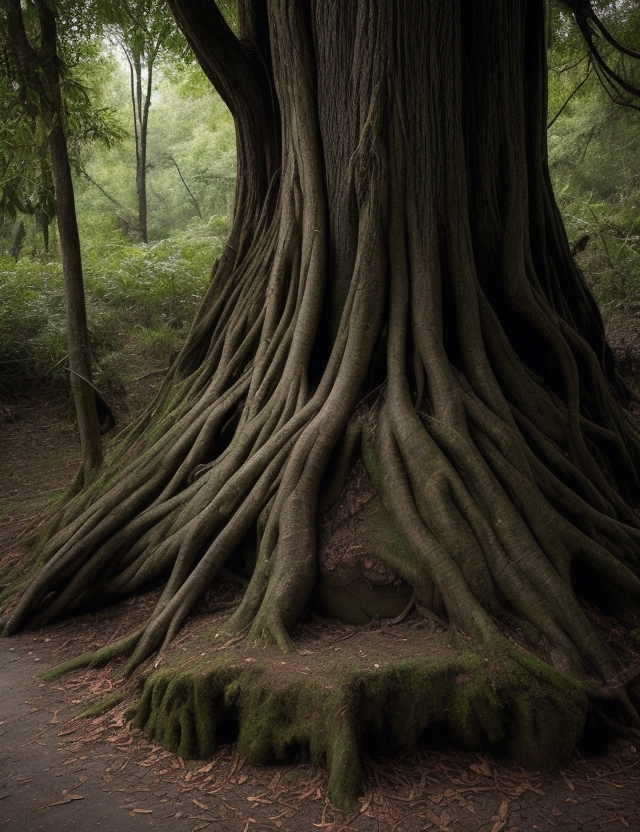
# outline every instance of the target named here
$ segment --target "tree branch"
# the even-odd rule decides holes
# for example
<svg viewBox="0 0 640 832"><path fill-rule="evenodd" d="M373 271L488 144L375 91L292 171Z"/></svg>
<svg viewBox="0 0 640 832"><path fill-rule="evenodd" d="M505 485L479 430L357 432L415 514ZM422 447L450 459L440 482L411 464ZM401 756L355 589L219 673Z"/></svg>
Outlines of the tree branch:
<svg viewBox="0 0 640 832"><path fill-rule="evenodd" d="M248 51L233 33L215 3L204 0L169 0L170 7L205 73L229 108L235 119L247 108L247 98L256 91L257 81L256 72L250 61Z"/></svg>
<svg viewBox="0 0 640 832"><path fill-rule="evenodd" d="M633 59L640 60L640 53L622 45L615 39L594 12L590 0L562 0L571 10L582 35L595 62L595 68L601 82L614 102L640 111L640 106L624 100L622 96L616 98L607 87L608 83L612 90L619 95L621 90L627 93L633 98L640 98L640 88L631 84L610 66L599 51L594 41L594 36L600 34L609 45L616 51ZM596 33L591 29L590 22L597 28Z"/></svg>
<svg viewBox="0 0 640 832"><path fill-rule="evenodd" d="M174 164L182 182L184 186L187 191L200 219L202 219L202 213L199 205L196 199L184 178L180 169L176 161L173 156L169 156L170 161Z"/></svg>
<svg viewBox="0 0 640 832"><path fill-rule="evenodd" d="M273 90L268 42L262 37L258 46L253 40L241 41L235 36L215 3L205 0L169 0L169 4L177 21L203 70L231 111L237 130L238 174L236 196L236 212L241 211L257 216L265 201L272 181L280 167L280 139L278 106ZM250 39L254 26L245 13L242 22ZM259 22L267 29L268 22L263 12ZM248 0L242 4L246 10Z"/></svg>
<svg viewBox="0 0 640 832"><path fill-rule="evenodd" d="M568 105L573 98L579 91L587 81L591 74L592 68L592 63L591 56L589 56L587 66L587 71L583 79L570 94L552 119L547 125L547 129L550 129Z"/></svg>
<svg viewBox="0 0 640 832"><path fill-rule="evenodd" d="M119 209L130 213L130 209L124 205L111 195L94 179L89 175L83 167L79 166L78 169L78 173L97 188L103 195L107 199Z"/></svg>

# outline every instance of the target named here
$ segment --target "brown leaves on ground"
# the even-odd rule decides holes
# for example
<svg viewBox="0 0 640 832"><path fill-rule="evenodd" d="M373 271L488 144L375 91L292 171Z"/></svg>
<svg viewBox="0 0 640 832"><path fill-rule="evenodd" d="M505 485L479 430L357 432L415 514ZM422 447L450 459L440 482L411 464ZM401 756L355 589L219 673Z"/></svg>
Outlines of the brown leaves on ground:
<svg viewBox="0 0 640 832"><path fill-rule="evenodd" d="M328 775L305 764L270 767L251 766L228 745L206 762L188 763L154 743L125 720L126 702L98 717L59 724L58 738L63 766L98 768L105 788L116 788L115 783L130 783L131 794L122 794L122 808L131 813L180 818L194 822L190 832L218 827L223 820L239 831L320 829L326 832L439 830L443 832L522 832L526 830L585 829L631 829L640 827L640 754L634 745L621 742L615 752L602 757L579 753L565 770L553 775L542 775L499 763L487 756L423 746L410 755L395 759L363 758L368 789L355 813L336 811L326 799ZM76 671L50 684L64 689L70 701L85 702L110 693L118 677L118 664L99 670ZM48 647L58 658L100 641L98 631L104 635L108 630L95 617L93 625L61 625L48 631ZM351 644L355 628L338 625L324 636ZM147 602L130 602L124 618L131 624L145 611ZM136 696L135 682L129 682L129 698Z"/></svg>

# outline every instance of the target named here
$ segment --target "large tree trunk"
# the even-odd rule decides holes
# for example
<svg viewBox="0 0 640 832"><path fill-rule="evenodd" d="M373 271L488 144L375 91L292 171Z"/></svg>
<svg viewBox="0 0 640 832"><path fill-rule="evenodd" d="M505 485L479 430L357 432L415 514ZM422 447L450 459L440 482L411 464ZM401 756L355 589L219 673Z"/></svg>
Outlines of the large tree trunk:
<svg viewBox="0 0 640 832"><path fill-rule="evenodd" d="M289 632L304 609L318 579L318 510L337 495L355 459L360 456L398 545L375 552L389 570L413 589L418 610L459 628L476 642L500 652L510 633L522 628L557 670L614 685L632 720L636 712L618 683L620 668L579 604L581 592L632 628L639 625L638 432L624 408L626 393L615 374L598 312L570 253L547 174L543 0L321 1L240 2L241 41L237 41L211 2L171 0L177 19L236 119L239 163L236 215L227 248L214 267L211 287L159 398L129 436L97 487L68 506L43 554L47 562L17 606L8 628L128 595L160 575L170 576L145 630L128 640L132 667L172 639L239 544L257 539L256 564L242 601L224 628L289 649Z"/></svg>

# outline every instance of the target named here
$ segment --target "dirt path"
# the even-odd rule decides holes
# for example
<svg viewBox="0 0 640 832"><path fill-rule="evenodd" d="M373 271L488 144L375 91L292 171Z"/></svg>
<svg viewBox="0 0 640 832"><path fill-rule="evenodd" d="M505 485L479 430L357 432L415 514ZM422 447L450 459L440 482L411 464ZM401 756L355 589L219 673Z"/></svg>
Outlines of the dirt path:
<svg viewBox="0 0 640 832"><path fill-rule="evenodd" d="M91 832L104 829L239 832L313 832L316 828L330 832L416 832L421 829L460 832L511 832L567 830L640 830L640 751L629 742L621 742L602 757L579 752L564 771L545 776L496 763L488 757L425 747L408 757L391 761L365 760L368 788L356 813L336 812L326 800L326 775L306 765L263 767L250 766L228 745L207 762L188 764L148 740L126 722L123 712L136 691L129 685L128 699L106 714L91 718L76 718L82 706L117 687L118 667L72 673L46 684L38 673L115 635L124 617L134 619L153 601L148 597L90 616L0 640L0 829L10 832L52 832L67 828ZM16 560L23 556L22 540L47 498L71 478L78 460L73 431L62 426L58 414L39 406L24 412L16 422L0 425L0 558Z"/></svg>

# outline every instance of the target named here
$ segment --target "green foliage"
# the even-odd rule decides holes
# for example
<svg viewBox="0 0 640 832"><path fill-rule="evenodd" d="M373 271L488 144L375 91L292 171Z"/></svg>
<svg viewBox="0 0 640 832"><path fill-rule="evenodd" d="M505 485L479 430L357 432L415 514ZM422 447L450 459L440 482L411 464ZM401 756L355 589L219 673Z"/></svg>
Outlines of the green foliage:
<svg viewBox="0 0 640 832"><path fill-rule="evenodd" d="M122 702L124 698L123 694L116 693L97 700L86 705L77 713L77 718L93 718L101 715L111 710Z"/></svg>
<svg viewBox="0 0 640 832"><path fill-rule="evenodd" d="M136 155L131 140L83 149L76 186L95 383L103 391L119 390L130 371L125 350L162 362L178 350L206 285L213 261L227 236L235 181L235 136L230 114L206 84L201 84L197 96L185 97L186 92L163 80L153 114L149 172L152 243L145 247L135 241L133 214L135 190L130 171ZM21 260L16 264L7 254L0 262L0 396L10 398L35 389L67 390L65 312L61 264L53 257L26 259L25 252L34 255L40 247L33 220L25 222L27 234ZM111 71L107 84L96 78L96 102L107 112L118 102L126 104L126 77L107 56L100 66ZM198 219L192 199L176 168L176 163L205 219ZM6 222L4 234L8 241L12 225Z"/></svg>
<svg viewBox="0 0 640 832"><path fill-rule="evenodd" d="M194 84L174 83L174 75L161 73L149 117L148 169L147 174L149 240L165 238L186 227L200 213L205 220L215 217L226 218L231 214L235 185L235 132L231 116L200 70L195 77L189 69L187 76L205 79ZM137 228L135 178L135 143L130 136L112 148L96 147L85 158L83 170L94 182L84 179L77 180L77 202L82 238L121 230L133 237ZM121 101L126 102L126 80L120 71L112 76L117 89L121 91Z"/></svg>
<svg viewBox="0 0 640 832"><path fill-rule="evenodd" d="M614 103L598 81L584 43L561 4L552 4L549 88L549 155L552 178L571 244L589 238L586 248L576 257L606 317L640 312L640 170L636 153L640 140L640 112ZM626 2L597 3L597 10L613 34L619 41L637 49L640 42L640 7ZM637 85L640 74L640 63L608 52L606 57L621 75Z"/></svg>
<svg viewBox="0 0 640 832"><path fill-rule="evenodd" d="M124 347L163 358L178 348L205 289L212 263L226 235L226 223L217 219L207 224L199 223L168 240L147 246L103 238L95 240L84 251L86 297L92 351L94 360L94 379L98 387L106 390L118 388L126 378ZM62 269L58 261L41 262L24 258L16 262L6 257L0 261L0 397L7 398L45 387L55 390L67 389L68 379L65 368L67 348Z"/></svg>
<svg viewBox="0 0 640 832"><path fill-rule="evenodd" d="M608 199L599 198L595 190L579 192L577 198L566 185L559 193L559 201L570 240L576 241L585 236L589 235L589 242L583 253L576 256L606 319L619 315L638 314L640 308L640 189L619 193Z"/></svg>
<svg viewBox="0 0 640 832"><path fill-rule="evenodd" d="M81 3L68 0L56 5L58 29L56 48L60 61L60 88L62 96L62 107L53 119L50 112L46 112L42 100L53 100L51 90L43 96L43 78L47 78L44 57L36 67L29 64L10 36L7 9L0 13L0 52L3 56L3 71L0 75L0 100L3 116L0 126L0 217L14 218L18 212L35 216L45 232L55 213L53 179L48 147L50 131L57 115L63 118L69 153L73 164L77 166L87 146L100 141L108 146L123 138L123 130L113 110L100 104L101 91L109 76L109 61L103 50L99 27L88 25L89 15L82 14ZM41 36L34 4L27 4L20 12L33 50L38 50Z"/></svg>
<svg viewBox="0 0 640 832"><path fill-rule="evenodd" d="M67 350L63 283L61 267L56 263L35 263L23 260L15 264L11 258L5 257L0 263L0 396L6 397L38 386L58 387L63 384L65 375L63 365Z"/></svg>

